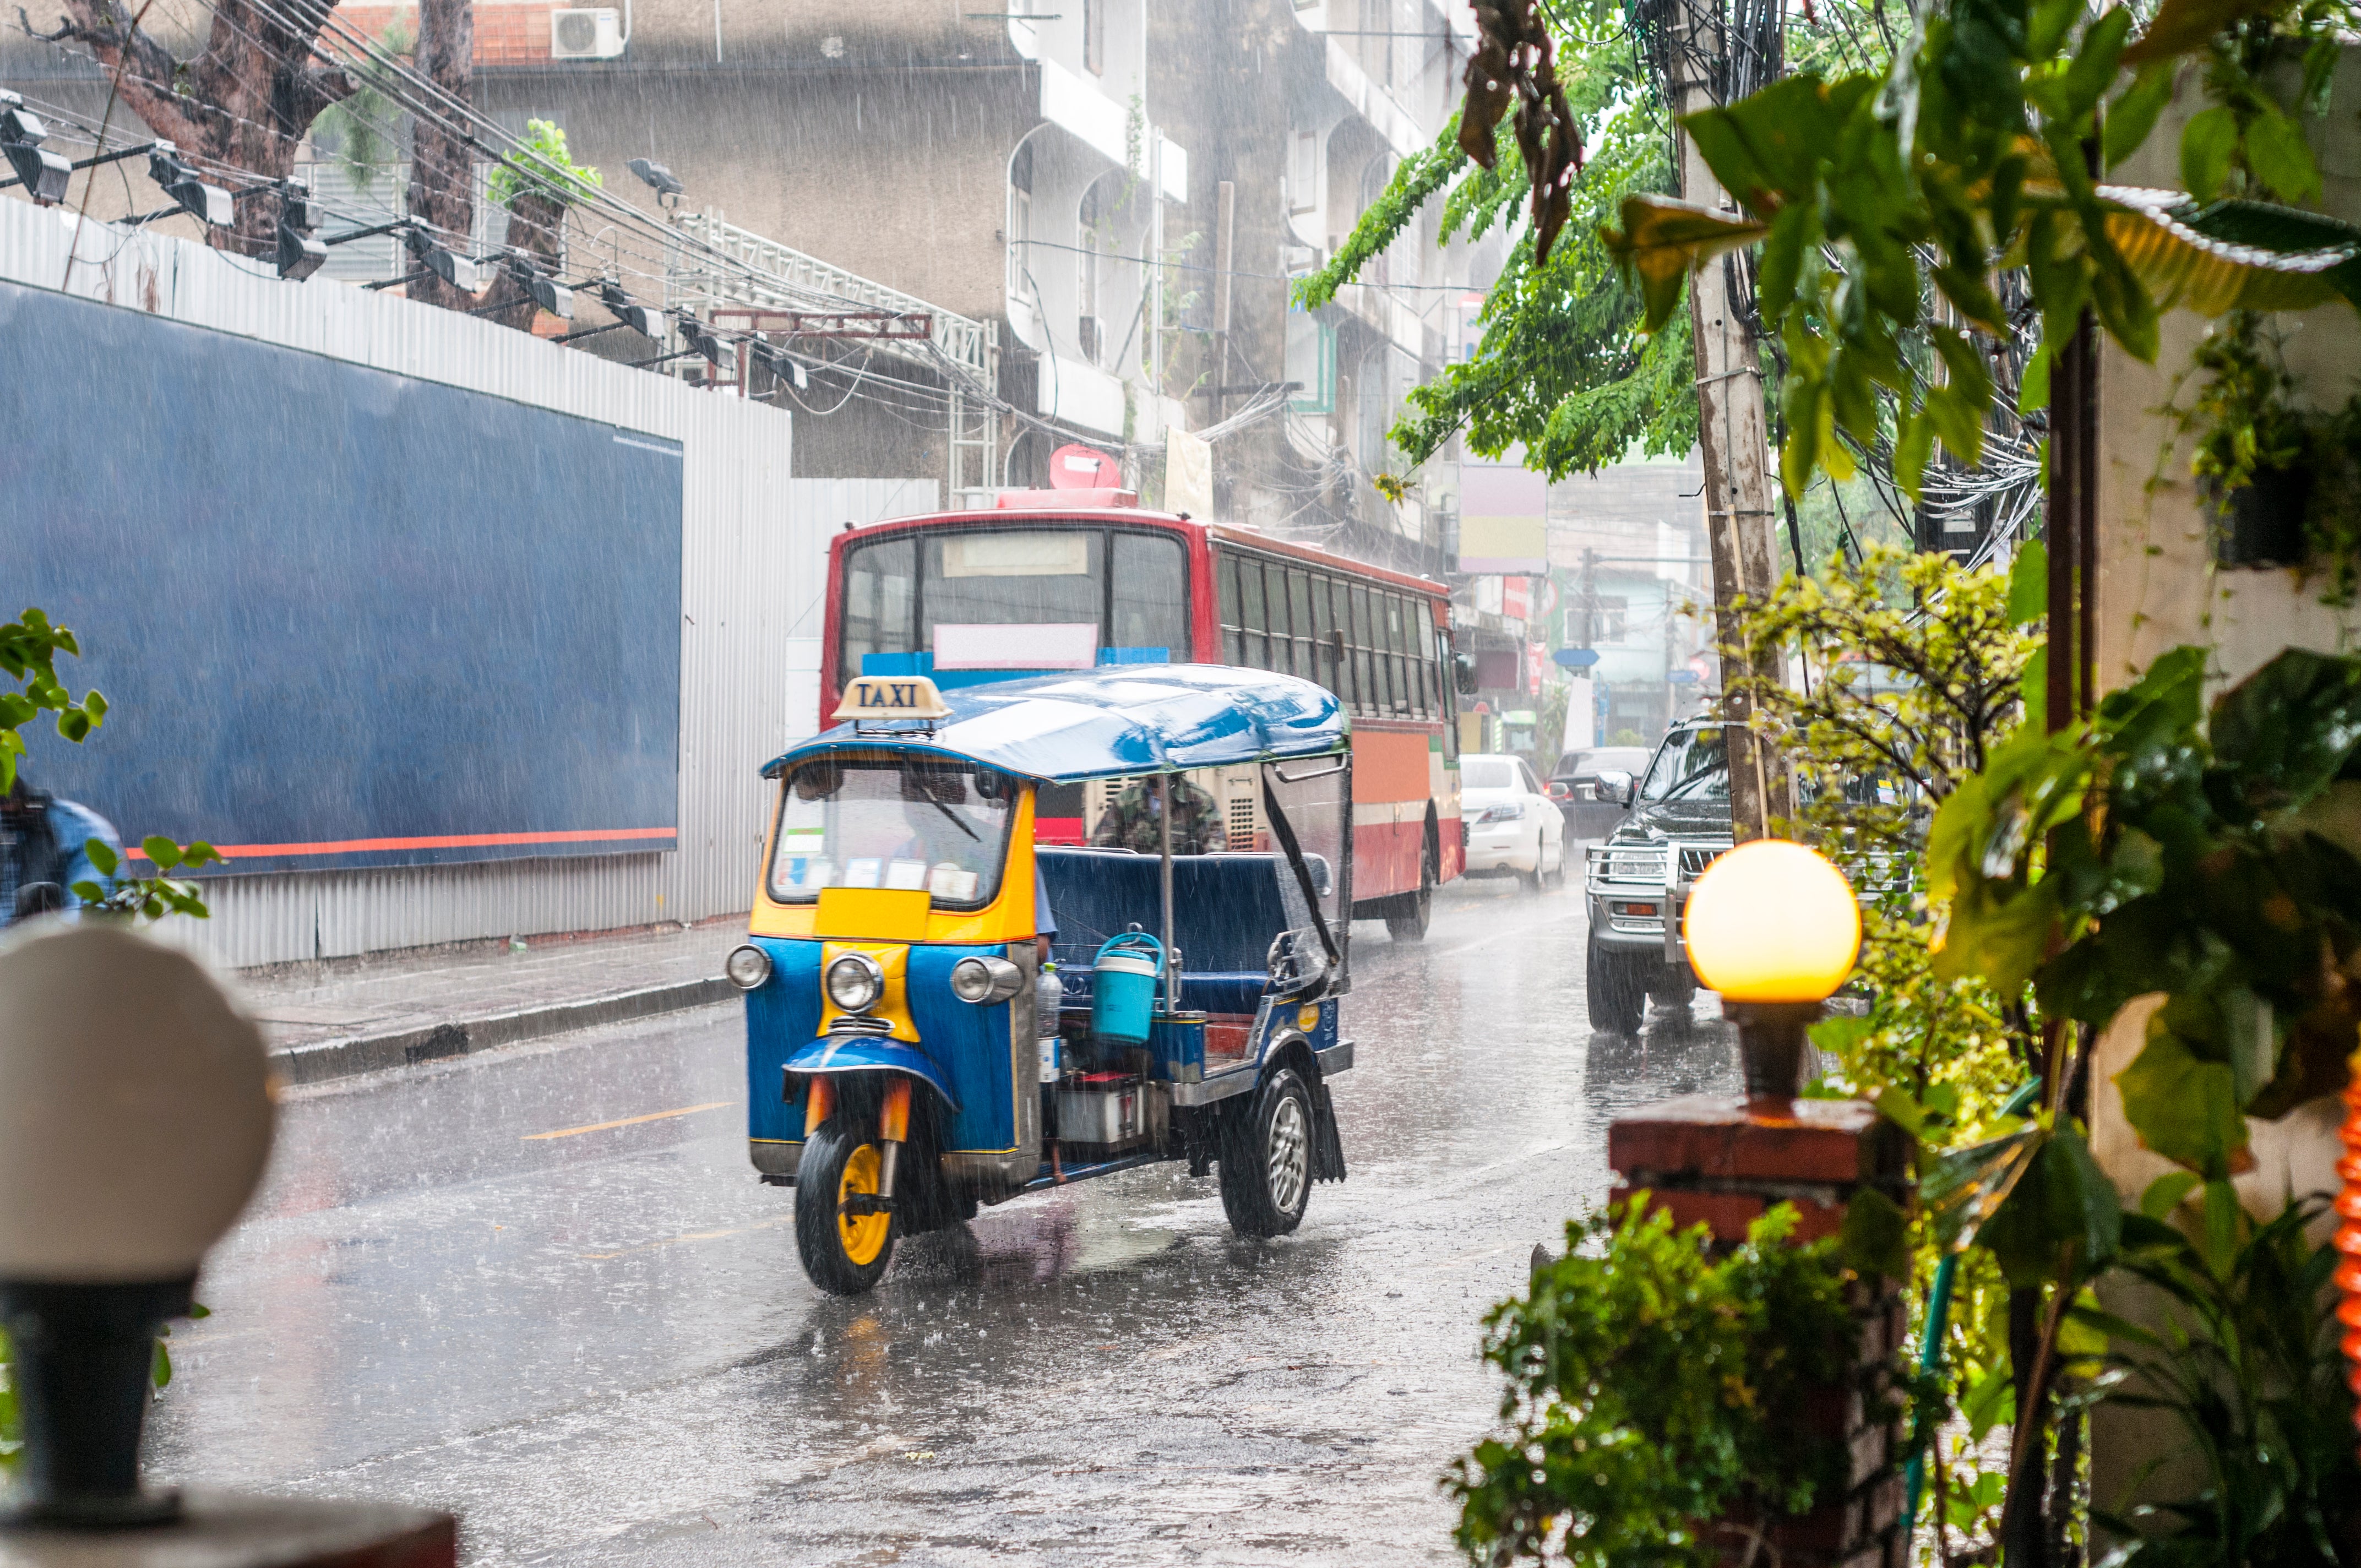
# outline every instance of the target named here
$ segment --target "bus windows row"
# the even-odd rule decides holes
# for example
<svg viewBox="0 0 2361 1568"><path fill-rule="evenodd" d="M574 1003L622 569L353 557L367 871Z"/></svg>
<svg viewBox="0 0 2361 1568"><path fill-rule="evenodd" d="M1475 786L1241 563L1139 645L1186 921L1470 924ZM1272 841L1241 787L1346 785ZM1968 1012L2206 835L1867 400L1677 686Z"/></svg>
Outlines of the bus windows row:
<svg viewBox="0 0 2361 1568"><path fill-rule="evenodd" d="M1426 600L1310 567L1224 550L1215 556L1224 663L1312 678L1336 694L1355 714L1365 717L1439 719L1444 716L1441 641Z"/></svg>

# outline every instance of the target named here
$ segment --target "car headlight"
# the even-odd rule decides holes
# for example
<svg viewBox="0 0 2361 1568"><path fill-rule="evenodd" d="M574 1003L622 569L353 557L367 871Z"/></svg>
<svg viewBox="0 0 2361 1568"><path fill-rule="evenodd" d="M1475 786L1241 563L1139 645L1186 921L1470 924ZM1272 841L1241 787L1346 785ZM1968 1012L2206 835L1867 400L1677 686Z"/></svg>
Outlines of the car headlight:
<svg viewBox="0 0 2361 1568"><path fill-rule="evenodd" d="M741 990L751 992L767 983L773 970L772 961L766 952L756 945L740 945L729 954L724 965L725 976Z"/></svg>
<svg viewBox="0 0 2361 1568"><path fill-rule="evenodd" d="M1005 1002L1014 995L1023 983L1022 971L1011 961L998 957L969 956L956 962L950 972L950 986L959 1000L982 1006Z"/></svg>
<svg viewBox="0 0 2361 1568"><path fill-rule="evenodd" d="M825 976L825 987L830 1001L843 1012L864 1013L882 998L885 981L881 966L866 954L844 954L829 964Z"/></svg>
<svg viewBox="0 0 2361 1568"><path fill-rule="evenodd" d="M1487 807L1478 818L1479 823L1486 823L1518 820L1521 818L1523 812L1521 803L1510 802Z"/></svg>

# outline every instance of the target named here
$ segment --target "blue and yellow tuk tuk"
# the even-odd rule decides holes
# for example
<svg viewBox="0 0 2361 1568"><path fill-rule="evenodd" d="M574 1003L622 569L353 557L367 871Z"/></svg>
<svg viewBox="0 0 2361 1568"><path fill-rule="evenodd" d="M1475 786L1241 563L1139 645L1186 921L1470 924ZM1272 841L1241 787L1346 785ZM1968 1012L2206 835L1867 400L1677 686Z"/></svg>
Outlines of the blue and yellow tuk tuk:
<svg viewBox="0 0 2361 1568"><path fill-rule="evenodd" d="M868 1290L884 1273L896 1238L964 1223L983 1204L1159 1160L1187 1160L1192 1177L1216 1173L1230 1224L1244 1236L1274 1237L1298 1226L1313 1183L1345 1175L1328 1081L1352 1065L1353 1044L1338 1035L1337 1000L1347 991L1352 826L1348 724L1334 697L1313 683L1271 673L1200 665L1127 665L939 691L925 677L854 679L831 729L765 766L779 790L747 943L730 953L726 970L746 992L751 1159L764 1181L794 1187L799 1255L814 1283L840 1295ZM1056 820L1097 803L1100 847L1037 843L1044 794L1057 797Z"/></svg>

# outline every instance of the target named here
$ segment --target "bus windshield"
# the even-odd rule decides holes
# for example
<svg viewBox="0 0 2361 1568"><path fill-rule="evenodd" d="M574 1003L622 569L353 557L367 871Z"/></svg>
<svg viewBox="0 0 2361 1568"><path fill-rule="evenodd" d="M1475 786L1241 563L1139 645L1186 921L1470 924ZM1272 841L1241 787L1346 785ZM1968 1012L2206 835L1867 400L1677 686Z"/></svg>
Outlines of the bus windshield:
<svg viewBox="0 0 2361 1568"><path fill-rule="evenodd" d="M1000 644L961 637L961 629L994 626L1053 626L1073 630L1072 659L1094 659L1098 648L1161 648L1175 663L1190 660L1185 558L1180 540L1163 534L1088 527L982 529L968 528L885 539L854 547L845 554L840 668L845 676L860 674L864 654L924 652L935 654L941 669L963 649ZM1041 640L1025 646L1070 650L1070 641Z"/></svg>
<svg viewBox="0 0 2361 1568"><path fill-rule="evenodd" d="M989 904L997 894L1014 804L1021 784L993 770L932 758L816 758L800 764L785 782L770 874L770 894L778 903L810 903L827 887L925 890L937 908L976 909Z"/></svg>

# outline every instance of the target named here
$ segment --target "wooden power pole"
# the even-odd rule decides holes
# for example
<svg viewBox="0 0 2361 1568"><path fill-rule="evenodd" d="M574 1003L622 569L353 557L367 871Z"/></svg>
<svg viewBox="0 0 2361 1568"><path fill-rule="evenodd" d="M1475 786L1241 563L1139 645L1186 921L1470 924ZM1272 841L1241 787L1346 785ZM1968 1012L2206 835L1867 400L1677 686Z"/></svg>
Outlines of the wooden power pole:
<svg viewBox="0 0 2361 1568"><path fill-rule="evenodd" d="M1706 511L1728 729L1733 826L1737 841L1771 835L1775 820L1794 816L1792 786L1784 762L1752 733L1745 679L1780 681L1784 674L1775 654L1751 661L1734 644L1733 607L1741 598L1760 603L1778 581L1765 400L1757 336L1736 288L1738 258L1733 254L1698 266L1689 282ZM1723 0L1675 0L1667 86L1676 114L1685 115L1717 104L1713 62L1726 60L1730 44ZM1733 206L1688 136L1678 135L1682 197L1709 208Z"/></svg>

